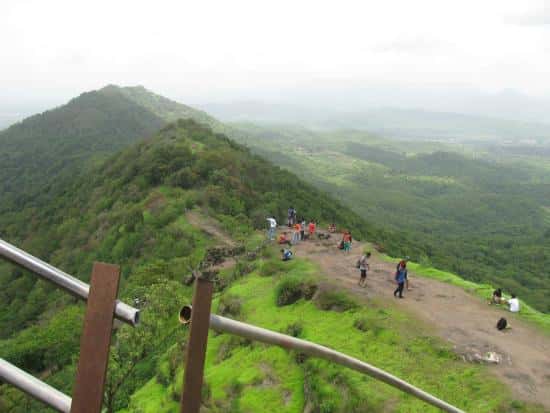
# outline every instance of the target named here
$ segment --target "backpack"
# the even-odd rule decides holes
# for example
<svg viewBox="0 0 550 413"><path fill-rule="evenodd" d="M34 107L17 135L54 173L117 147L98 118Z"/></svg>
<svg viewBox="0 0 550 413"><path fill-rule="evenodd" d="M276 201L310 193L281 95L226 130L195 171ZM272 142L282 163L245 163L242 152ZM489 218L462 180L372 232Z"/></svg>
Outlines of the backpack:
<svg viewBox="0 0 550 413"><path fill-rule="evenodd" d="M500 318L497 323L496 328L500 331L504 330L507 326L507 322L506 318Z"/></svg>

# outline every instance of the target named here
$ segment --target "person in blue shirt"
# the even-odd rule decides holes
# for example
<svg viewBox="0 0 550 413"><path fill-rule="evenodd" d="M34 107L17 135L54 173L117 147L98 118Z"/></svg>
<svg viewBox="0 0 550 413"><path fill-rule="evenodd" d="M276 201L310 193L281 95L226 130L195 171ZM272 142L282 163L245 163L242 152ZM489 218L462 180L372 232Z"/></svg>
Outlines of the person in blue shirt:
<svg viewBox="0 0 550 413"><path fill-rule="evenodd" d="M407 276L406 261L403 260L398 264L396 273L395 274L395 279L398 285L395 291L394 292L394 297L404 298L403 295L403 291L405 284L407 280Z"/></svg>
<svg viewBox="0 0 550 413"><path fill-rule="evenodd" d="M282 261L288 261L292 259L293 254L291 250L287 249L281 249L282 259Z"/></svg>

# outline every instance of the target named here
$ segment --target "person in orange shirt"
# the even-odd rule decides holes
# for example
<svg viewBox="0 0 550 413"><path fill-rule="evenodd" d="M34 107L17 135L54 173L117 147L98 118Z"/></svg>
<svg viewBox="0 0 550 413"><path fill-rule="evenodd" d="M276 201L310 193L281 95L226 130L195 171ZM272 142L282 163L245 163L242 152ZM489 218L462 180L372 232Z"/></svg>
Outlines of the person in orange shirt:
<svg viewBox="0 0 550 413"><path fill-rule="evenodd" d="M290 245L291 244L290 240L287 237L287 233L285 232L280 234L278 240L278 244L282 245L286 244Z"/></svg>
<svg viewBox="0 0 550 413"><path fill-rule="evenodd" d="M294 226L294 231L292 239L292 243L293 245L298 243L300 241L301 233L301 225L298 221Z"/></svg>
<svg viewBox="0 0 550 413"><path fill-rule="evenodd" d="M314 220L311 220L308 226L309 233L309 237L312 238L313 238L316 229L316 225Z"/></svg>

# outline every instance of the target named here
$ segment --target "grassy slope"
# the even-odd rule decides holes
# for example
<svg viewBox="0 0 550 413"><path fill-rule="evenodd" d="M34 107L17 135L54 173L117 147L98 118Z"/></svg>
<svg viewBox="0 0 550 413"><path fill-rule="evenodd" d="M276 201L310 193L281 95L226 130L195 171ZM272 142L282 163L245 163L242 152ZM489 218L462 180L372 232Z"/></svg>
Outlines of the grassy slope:
<svg viewBox="0 0 550 413"><path fill-rule="evenodd" d="M370 301L359 308L341 313L320 310L313 301L300 300L294 304L282 307L276 306L274 283L289 277L309 278L318 275L318 269L309 261L297 260L284 267L268 258L267 264L283 270L271 276L262 276L262 263L257 263L257 270L235 283L223 294L238 297L242 304L241 319L256 325L284 332L293 324L298 323L301 327L300 337L334 348L380 367L470 412L543 411L537 408L512 400L507 390L491 376L482 366L467 364L457 359L449 346L432 337L429 329L386 303ZM302 412L306 405L314 405L317 412L425 412L437 410L370 378L320 360L310 359L300 363L296 354L265 345L234 341L226 334L210 333L205 378L205 412ZM133 395L127 412L154 413L177 412L183 372L179 368L170 382L161 385L158 376ZM367 331L360 331L354 325L357 319L365 321ZM215 310L220 299L218 294L213 307ZM161 362L157 370L167 370Z"/></svg>

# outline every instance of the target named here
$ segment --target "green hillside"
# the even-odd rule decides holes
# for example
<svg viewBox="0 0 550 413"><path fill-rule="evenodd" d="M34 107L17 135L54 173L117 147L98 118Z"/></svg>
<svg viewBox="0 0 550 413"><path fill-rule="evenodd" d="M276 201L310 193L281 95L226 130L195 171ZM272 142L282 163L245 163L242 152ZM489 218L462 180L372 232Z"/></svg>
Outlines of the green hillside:
<svg viewBox="0 0 550 413"><path fill-rule="evenodd" d="M375 226L386 231L374 238L381 249L395 256L409 255L416 261L450 271L476 282L487 282L518 294L540 310L550 312L548 274L546 270L550 265L550 224L548 213L550 194L550 180L544 162L499 162L473 149L441 144L391 141L356 131L322 133L293 127L238 125L243 131L240 139L263 156L303 177L307 181L332 194Z"/></svg>
<svg viewBox="0 0 550 413"><path fill-rule="evenodd" d="M318 276L318 267L313 263L303 260L281 265L273 249L267 249L260 260L251 263L252 272L245 275L240 274L230 287L217 294L213 306L217 313L323 344L372 363L414 383L469 412L543 412L541 408L510 399L508 392L482 366L465 363L457 357L449 346L432 337L429 327L420 324L386 302L370 300L366 303L335 289ZM291 352L223 334L211 333L209 339L203 397L203 412L388 412L434 412L438 410L399 392L373 379L326 362ZM155 376L132 396L124 413L178 412L183 374L181 348L175 344L157 363ZM300 300L287 302L288 293L313 284L318 286L319 292L312 298L303 290ZM235 278L234 270L225 270L224 276Z"/></svg>
<svg viewBox="0 0 550 413"><path fill-rule="evenodd" d="M132 356L148 360L121 397L117 392L116 406L124 406L125 397L151 377L154 362L165 345L174 343L163 336L182 302L189 299L190 288L181 281L203 261L212 243L201 229L192 227L183 214L195 206L218 221L243 246L253 246L257 237L253 231L256 227L264 228L267 214L283 217L290 202L301 212L325 222L333 218L345 225L358 229L357 236L368 231L368 227L355 215L286 171L277 168L226 138L191 120L181 120L167 126L155 137L122 152L95 168L93 172L78 179L53 201L12 214L10 224L3 228L3 238L87 281L93 260L120 263L123 270L123 297L132 303L136 297L151 305L150 312L145 311L142 328L131 331L121 330L120 334L137 334L136 340L145 340L143 352L117 344L114 352L130 352ZM73 300L32 276L3 262L0 266L0 308L1 356L21 367L37 373L48 372L50 380L69 392L78 344L78 327L83 311ZM9 402L12 390L5 390L10 394L1 400L5 404ZM168 341L160 343L161 336Z"/></svg>
<svg viewBox="0 0 550 413"><path fill-rule="evenodd" d="M37 195L54 194L77 174L82 172L92 165L130 144L150 136L168 122L181 118L191 118L200 122L214 125L216 121L204 113L154 94L141 87L122 88L111 85L99 90L85 93L62 106L28 118L0 132L0 194L1 200L0 213L21 208L35 202Z"/></svg>

